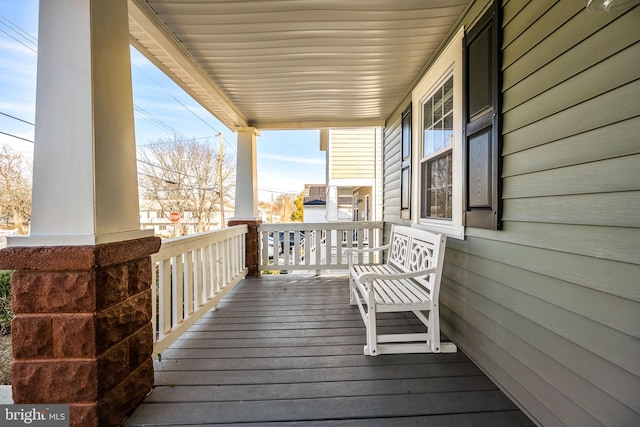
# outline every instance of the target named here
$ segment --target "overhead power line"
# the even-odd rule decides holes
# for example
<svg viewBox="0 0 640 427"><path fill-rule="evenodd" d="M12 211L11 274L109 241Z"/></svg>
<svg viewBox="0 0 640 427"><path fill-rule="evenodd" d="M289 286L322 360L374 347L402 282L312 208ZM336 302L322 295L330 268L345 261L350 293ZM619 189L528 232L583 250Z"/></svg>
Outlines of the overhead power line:
<svg viewBox="0 0 640 427"><path fill-rule="evenodd" d="M0 32L5 34L28 49L37 54L38 40L37 38L6 17L0 14L0 25L2 25L17 36L15 36L0 28ZM164 91L176 102L192 115L208 127L218 134L222 134L225 145L233 152L237 154L234 144L227 140L223 133L213 126L207 121L198 115L164 87L157 82L135 64L132 64L140 73ZM135 110L139 112L144 118L156 126L175 135L185 138L185 135L178 131L174 128L145 110L138 106L134 106ZM35 124L8 114L0 112L1 114L19 121L35 126ZM3 134L27 141L34 142L27 139L3 132ZM33 45L33 47L28 45L29 44ZM204 137L199 139L209 138Z"/></svg>
<svg viewBox="0 0 640 427"><path fill-rule="evenodd" d="M12 134L1 131L0 130L0 134L1 134L18 139L23 140L27 142L33 143L35 141Z"/></svg>
<svg viewBox="0 0 640 427"><path fill-rule="evenodd" d="M19 121L30 125L35 126L35 124L33 123L19 118L6 113L0 112L0 115L2 115Z"/></svg>
<svg viewBox="0 0 640 427"><path fill-rule="evenodd" d="M163 86L142 70L138 65L132 64L140 73L170 96L172 99L180 105L188 112L208 127L213 130L218 134L223 134L223 139L227 146L234 152L236 152L235 147L225 138L223 133L213 126L207 121L198 115Z"/></svg>
<svg viewBox="0 0 640 427"><path fill-rule="evenodd" d="M300 194L300 191L292 191L282 190L272 189L262 188L258 188L258 191L268 192L272 193L283 194L296 195Z"/></svg>
<svg viewBox="0 0 640 427"><path fill-rule="evenodd" d="M156 126L162 129L171 133L175 136L178 136L182 138L187 138L183 134L163 121L157 118L153 115L142 108L134 104L134 109L141 114L142 117L149 121Z"/></svg>
<svg viewBox="0 0 640 427"><path fill-rule="evenodd" d="M162 141L159 142L143 144L138 144L137 147L148 147L161 146L166 144L166 142ZM211 136L206 136L194 138L185 138L185 140L190 141L194 141L206 139L211 139L217 136L218 135L209 135Z"/></svg>
<svg viewBox="0 0 640 427"><path fill-rule="evenodd" d="M17 38L13 36L7 32L1 29L0 30L0 31L8 36L28 49L37 54L37 50L29 46L22 41Z"/></svg>
<svg viewBox="0 0 640 427"><path fill-rule="evenodd" d="M6 17L0 14L0 20L5 22L4 26L10 26L14 32L18 33L24 38L37 47L38 39L32 35L28 32L22 28Z"/></svg>
<svg viewBox="0 0 640 427"><path fill-rule="evenodd" d="M0 32L5 34L28 49L37 54L37 39L13 22L7 18L0 14L0 24L7 28L11 33L8 32L0 28ZM28 45L31 44L32 46Z"/></svg>
<svg viewBox="0 0 640 427"><path fill-rule="evenodd" d="M193 179L198 179L198 177L194 176L178 170L169 168L168 167L138 159L137 158L137 162L141 163L160 169L173 173L184 176L185 177ZM166 181L164 178L157 177L153 177L159 179Z"/></svg>
<svg viewBox="0 0 640 427"><path fill-rule="evenodd" d="M217 188L210 186L206 187L190 184L185 184L184 182L180 182L182 188L201 190L206 191L215 191ZM143 176L154 179L159 180L171 185L176 185L179 183L173 181L162 178L155 176L150 175L142 172L138 172L138 175Z"/></svg>

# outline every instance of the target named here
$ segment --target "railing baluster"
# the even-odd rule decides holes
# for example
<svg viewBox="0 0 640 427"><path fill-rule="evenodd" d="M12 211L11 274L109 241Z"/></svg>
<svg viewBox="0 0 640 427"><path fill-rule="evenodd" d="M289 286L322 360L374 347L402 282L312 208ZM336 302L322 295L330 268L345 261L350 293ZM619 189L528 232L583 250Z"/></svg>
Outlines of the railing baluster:
<svg viewBox="0 0 640 427"><path fill-rule="evenodd" d="M364 245L365 236L368 235L370 228L365 228L367 229L358 230L357 248L359 249L363 249ZM359 252L358 257L358 264L362 264L363 262L363 254Z"/></svg>
<svg viewBox="0 0 640 427"><path fill-rule="evenodd" d="M238 237L233 237L232 240L233 247L232 254L233 263L232 274L233 277L236 274L239 269L239 261L240 257L239 255L240 247L240 243Z"/></svg>
<svg viewBox="0 0 640 427"><path fill-rule="evenodd" d="M152 273L151 286L152 316L152 320L153 334L154 340L157 335L158 331L158 320L157 322L158 310L157 304L158 298L158 282L159 284L158 269L156 263L152 261Z"/></svg>
<svg viewBox="0 0 640 427"><path fill-rule="evenodd" d="M221 275L222 279L222 286L224 290L228 282L229 258L230 257L226 257L221 260L221 265L222 271ZM221 250L224 253L228 253L229 248L229 244L228 240L223 240L225 241L220 242Z"/></svg>
<svg viewBox="0 0 640 427"><path fill-rule="evenodd" d="M310 250L311 244L310 245L311 237L311 232L307 230L305 231L304 244L303 249L304 265L309 266L311 261L311 248Z"/></svg>
<svg viewBox="0 0 640 427"><path fill-rule="evenodd" d="M183 300L184 308L184 318L187 318L193 311L193 294L192 292L194 279L193 275L191 271L193 267L193 255L191 251L184 254L185 260L185 264L186 268L184 269L183 282L184 302Z"/></svg>
<svg viewBox="0 0 640 427"><path fill-rule="evenodd" d="M314 232L314 237L315 259L315 264L319 266L320 264L321 266L322 252L322 233L323 235L322 230L318 229L317 228ZM320 275L320 270L316 270L316 274Z"/></svg>
<svg viewBox="0 0 640 427"><path fill-rule="evenodd" d="M183 298L179 292L179 284L182 273L182 255L172 257L171 261L172 263L171 286L171 328L175 327L178 323L178 314L179 302Z"/></svg>
<svg viewBox="0 0 640 427"><path fill-rule="evenodd" d="M161 265L161 283L160 292L161 290L160 303L161 317L159 330L163 336L169 333L171 329L171 259L165 259Z"/></svg>
<svg viewBox="0 0 640 427"><path fill-rule="evenodd" d="M191 291L192 295L193 307L194 312L197 312L202 305L202 302L205 300L203 296L201 291L202 287L200 270L201 272L201 255L199 250L194 250L190 252L192 260L193 270Z"/></svg>
<svg viewBox="0 0 640 427"><path fill-rule="evenodd" d="M209 272L208 266L209 260L209 251L208 246L204 246L200 249L202 261L201 264L202 286L204 298L204 302L211 298L211 294Z"/></svg>
<svg viewBox="0 0 640 427"><path fill-rule="evenodd" d="M213 283L212 287L214 291L212 296L216 295L221 291L218 267L218 262L219 256L218 247L217 243L211 245L211 265L212 279Z"/></svg>
<svg viewBox="0 0 640 427"><path fill-rule="evenodd" d="M338 236L337 235L337 231L335 230L331 230L326 232L325 236L326 254L325 263L328 265L333 264L333 252L334 247L333 240L337 240ZM336 239L334 239L334 232L336 235Z"/></svg>

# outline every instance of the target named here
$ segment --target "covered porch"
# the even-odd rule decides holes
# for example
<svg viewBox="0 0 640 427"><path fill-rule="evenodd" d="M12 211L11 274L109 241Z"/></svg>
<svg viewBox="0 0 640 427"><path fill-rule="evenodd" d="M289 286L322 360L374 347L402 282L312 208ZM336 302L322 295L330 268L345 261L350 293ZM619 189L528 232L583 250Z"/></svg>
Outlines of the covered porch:
<svg viewBox="0 0 640 427"><path fill-rule="evenodd" d="M289 0L199 1L161 0L41 0L31 236L10 238L0 257L0 267L16 270L13 276L13 398L16 403L70 404L71 426L162 425L292 423L397 425L399 420L429 425L528 425L515 403L539 425L637 425L640 418L638 243L640 237L638 185L640 103L638 0L614 2L612 10L593 10L582 1L455 0ZM383 171L382 222L374 224L379 242L393 223L449 234L442 294L442 329L460 348L459 354L363 357L364 334L355 309L348 305L346 277L291 274L257 278L267 269L269 229L258 218L256 148L261 130L353 128L363 126L384 128L378 161ZM133 45L237 135L235 214L223 232L164 242L140 227L129 46ZM298 226L281 230L295 237L277 270L327 270L311 260L331 259L329 270L339 270L342 245L365 245L362 234L336 229L323 235ZM414 326L405 318L386 318L387 325ZM439 148L426 142L436 133L447 146ZM468 67L467 53L484 67ZM440 183L439 162L448 170ZM317 245L337 242L323 253Z"/></svg>
<svg viewBox="0 0 640 427"><path fill-rule="evenodd" d="M218 309L207 313L175 341L155 362L155 386L151 393L124 424L129 426L174 425L314 425L387 426L410 425L450 426L530 426L534 424L463 353L443 354L389 355L377 357L364 356L365 331L357 309L349 304L347 274L315 275L287 274L242 280L218 305ZM389 313L380 322L381 328L413 332L419 327L414 317Z"/></svg>

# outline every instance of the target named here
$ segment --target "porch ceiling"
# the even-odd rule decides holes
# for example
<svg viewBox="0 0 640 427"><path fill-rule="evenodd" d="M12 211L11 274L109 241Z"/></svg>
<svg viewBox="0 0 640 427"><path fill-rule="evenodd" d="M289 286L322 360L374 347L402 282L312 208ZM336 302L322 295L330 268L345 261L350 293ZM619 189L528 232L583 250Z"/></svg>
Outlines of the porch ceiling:
<svg viewBox="0 0 640 427"><path fill-rule="evenodd" d="M132 44L231 129L252 126L261 129L283 129L381 125L405 94L456 23L470 0L197 0L129 0L130 30Z"/></svg>

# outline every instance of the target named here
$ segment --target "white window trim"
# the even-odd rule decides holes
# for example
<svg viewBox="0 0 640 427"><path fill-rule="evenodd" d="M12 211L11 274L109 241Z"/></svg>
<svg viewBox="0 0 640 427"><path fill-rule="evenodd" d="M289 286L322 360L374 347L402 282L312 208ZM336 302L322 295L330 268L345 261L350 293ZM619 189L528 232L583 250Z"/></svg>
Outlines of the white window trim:
<svg viewBox="0 0 640 427"><path fill-rule="evenodd" d="M464 239L463 212L462 150L463 144L463 105L462 101L463 89L463 46L464 28L461 28L431 66L412 92L412 102L414 106L412 118L412 171L412 224L436 232L442 233L454 238ZM453 76L453 129L454 139L452 151L452 220L425 219L420 217L421 189L421 172L420 165L424 135L423 130L423 104L444 81L451 75Z"/></svg>

